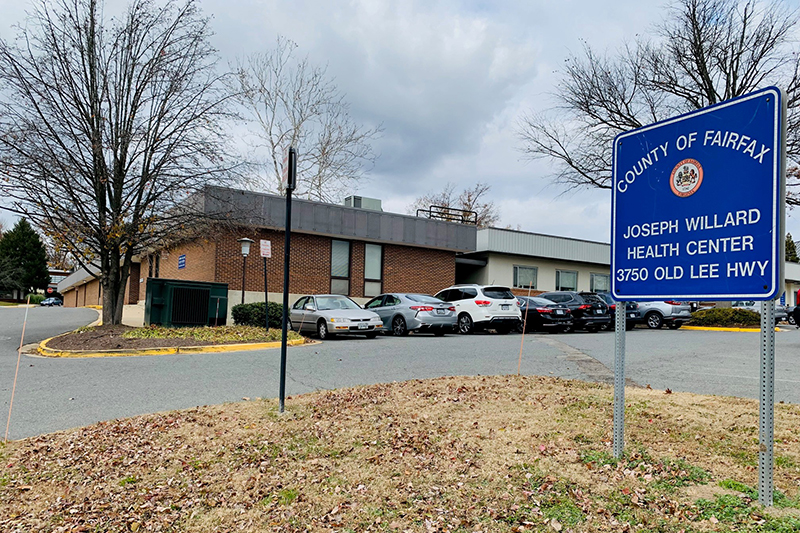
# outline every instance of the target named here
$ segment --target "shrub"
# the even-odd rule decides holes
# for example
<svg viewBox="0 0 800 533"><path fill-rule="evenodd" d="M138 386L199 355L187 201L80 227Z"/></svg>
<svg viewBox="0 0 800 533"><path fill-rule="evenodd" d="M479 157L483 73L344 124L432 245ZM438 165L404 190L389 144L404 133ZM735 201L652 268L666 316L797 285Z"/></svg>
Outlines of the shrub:
<svg viewBox="0 0 800 533"><path fill-rule="evenodd" d="M45 296L41 294L29 294L30 300L30 304L38 305L39 304L45 299Z"/></svg>
<svg viewBox="0 0 800 533"><path fill-rule="evenodd" d="M252 303L235 305L232 309L232 315L235 325L244 325L258 327L264 327L265 323L265 302ZM269 302L269 328L282 328L282 305L274 302Z"/></svg>
<svg viewBox="0 0 800 533"><path fill-rule="evenodd" d="M699 311L692 314L692 318L688 325L712 327L760 327L760 314L746 309L722 308L713 308Z"/></svg>

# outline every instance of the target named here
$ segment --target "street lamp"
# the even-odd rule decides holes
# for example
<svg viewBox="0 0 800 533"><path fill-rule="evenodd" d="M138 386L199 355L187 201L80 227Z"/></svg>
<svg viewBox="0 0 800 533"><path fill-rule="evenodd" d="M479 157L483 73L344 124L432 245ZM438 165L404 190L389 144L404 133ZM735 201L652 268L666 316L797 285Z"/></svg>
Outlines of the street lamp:
<svg viewBox="0 0 800 533"><path fill-rule="evenodd" d="M245 288L246 266L246 260L249 253L251 244L255 242L254 240L245 237L236 240L241 244L241 251L243 258L242 281L242 294L241 303L244 304L245 300Z"/></svg>

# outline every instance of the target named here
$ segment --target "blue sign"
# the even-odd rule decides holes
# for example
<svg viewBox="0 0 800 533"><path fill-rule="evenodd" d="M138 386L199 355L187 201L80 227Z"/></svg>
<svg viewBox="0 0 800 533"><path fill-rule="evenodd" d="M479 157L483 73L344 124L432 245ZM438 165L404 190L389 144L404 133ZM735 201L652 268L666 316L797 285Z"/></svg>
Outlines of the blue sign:
<svg viewBox="0 0 800 533"><path fill-rule="evenodd" d="M179 256L178 261L178 269L184 269L186 265L186 256L187 255L183 254Z"/></svg>
<svg viewBox="0 0 800 533"><path fill-rule="evenodd" d="M729 101L619 135L614 142L611 257L612 293L617 300L707 299L720 300L744 299L773 300L783 291L783 227L785 184L785 103L781 89L771 87Z"/></svg>
<svg viewBox="0 0 800 533"><path fill-rule="evenodd" d="M786 305L786 294L785 292L781 294L780 299L780 304L782 305Z"/></svg>

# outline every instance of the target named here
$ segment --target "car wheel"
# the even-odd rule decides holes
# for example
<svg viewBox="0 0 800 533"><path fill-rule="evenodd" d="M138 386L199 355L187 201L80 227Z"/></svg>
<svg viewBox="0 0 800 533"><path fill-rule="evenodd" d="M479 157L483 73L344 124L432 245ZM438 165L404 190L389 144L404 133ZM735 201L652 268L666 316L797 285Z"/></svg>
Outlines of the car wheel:
<svg viewBox="0 0 800 533"><path fill-rule="evenodd" d="M467 313L464 313L458 317L458 325L459 333L466 335L472 334L474 330L474 326L473 322L471 318Z"/></svg>
<svg viewBox="0 0 800 533"><path fill-rule="evenodd" d="M327 327L327 323L324 320L320 320L317 325L317 333L320 340L332 339L334 335L330 333Z"/></svg>
<svg viewBox="0 0 800 533"><path fill-rule="evenodd" d="M366 338L369 339L375 339L377 336L377 332L370 332L366 334Z"/></svg>
<svg viewBox="0 0 800 533"><path fill-rule="evenodd" d="M408 330L404 318L400 316L396 316L392 321L392 332L394 336L404 336L408 334Z"/></svg>
<svg viewBox="0 0 800 533"><path fill-rule="evenodd" d="M660 329L663 324L663 319L661 315L657 313L653 312L645 315L645 321L649 329Z"/></svg>
<svg viewBox="0 0 800 533"><path fill-rule="evenodd" d="M796 325L796 322L793 315L789 315L787 318L788 323L792 325Z"/></svg>
<svg viewBox="0 0 800 533"><path fill-rule="evenodd" d="M674 322L670 324L669 323L668 328L671 330L676 330L680 328L682 324L678 322Z"/></svg>
<svg viewBox="0 0 800 533"><path fill-rule="evenodd" d="M291 320L292 319L287 318L287 331L294 331L293 324Z"/></svg>

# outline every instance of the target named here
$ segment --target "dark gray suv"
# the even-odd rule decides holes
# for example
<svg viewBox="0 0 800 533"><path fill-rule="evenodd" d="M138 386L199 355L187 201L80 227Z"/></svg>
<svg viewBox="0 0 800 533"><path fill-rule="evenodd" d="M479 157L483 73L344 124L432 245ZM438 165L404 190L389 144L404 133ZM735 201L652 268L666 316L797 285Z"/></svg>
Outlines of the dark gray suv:
<svg viewBox="0 0 800 533"><path fill-rule="evenodd" d="M610 322L609 306L596 293L590 292L556 291L539 294L538 297L547 299L554 302L567 306L572 313L574 324L573 329L584 329L590 332L596 332L603 328L607 328ZM568 331L572 328L567 328L563 331Z"/></svg>

